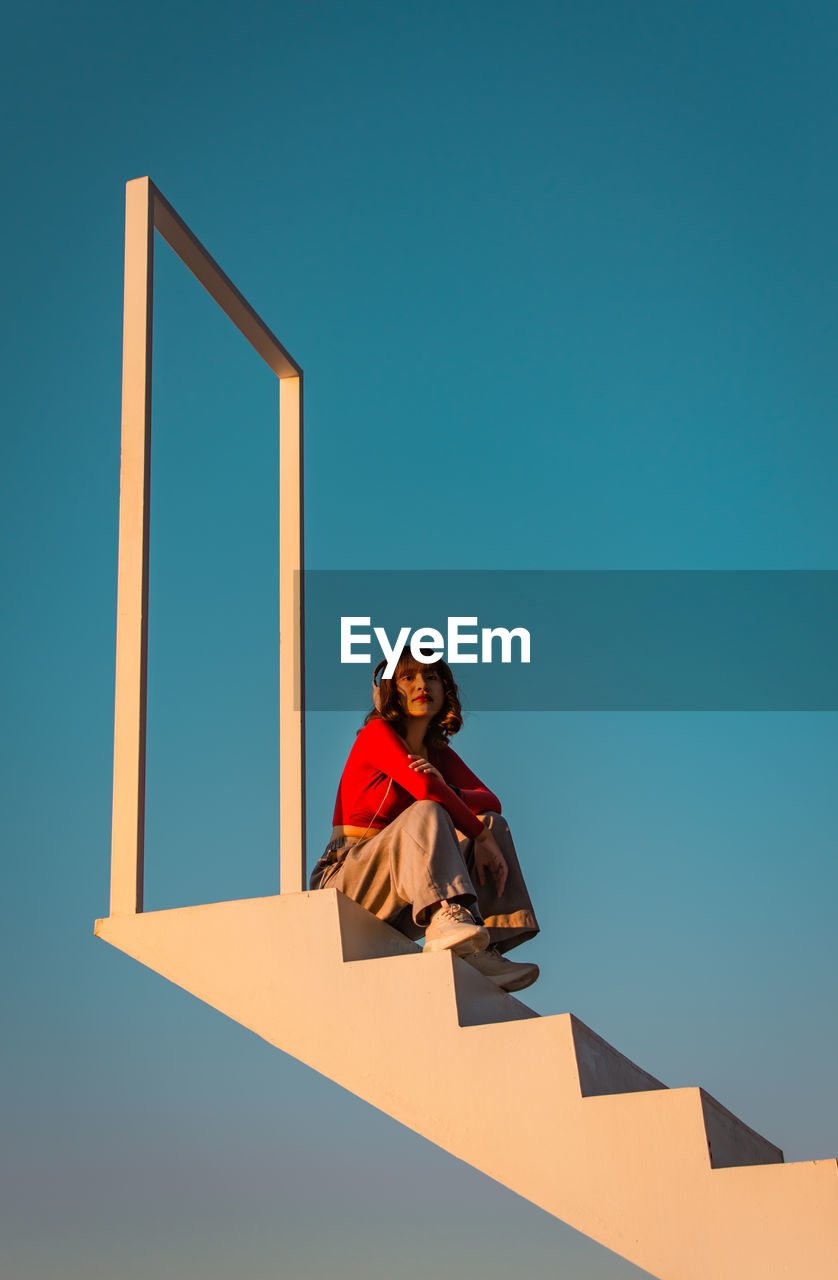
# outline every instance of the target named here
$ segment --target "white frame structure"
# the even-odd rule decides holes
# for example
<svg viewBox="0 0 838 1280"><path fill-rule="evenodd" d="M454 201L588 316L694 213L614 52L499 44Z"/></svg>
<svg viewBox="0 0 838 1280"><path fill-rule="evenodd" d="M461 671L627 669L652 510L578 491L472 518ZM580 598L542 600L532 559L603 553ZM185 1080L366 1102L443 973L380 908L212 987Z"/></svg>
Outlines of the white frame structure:
<svg viewBox="0 0 838 1280"><path fill-rule="evenodd" d="M152 350L154 231L159 233L279 378L279 591L280 892L301 892L305 869L305 753L303 551L303 371L254 310L147 176L126 183L122 415L110 916L129 915L143 911L147 688Z"/></svg>

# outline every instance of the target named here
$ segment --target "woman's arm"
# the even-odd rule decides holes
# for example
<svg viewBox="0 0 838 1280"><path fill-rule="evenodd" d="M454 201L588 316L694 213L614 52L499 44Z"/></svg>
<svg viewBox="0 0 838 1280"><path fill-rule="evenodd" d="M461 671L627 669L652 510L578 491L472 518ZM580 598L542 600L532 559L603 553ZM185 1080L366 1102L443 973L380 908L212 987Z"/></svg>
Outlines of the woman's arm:
<svg viewBox="0 0 838 1280"><path fill-rule="evenodd" d="M450 815L456 828L475 839L485 830L473 809L451 789L447 782L433 773L425 773L410 767L410 754L392 727L383 720L372 720L359 734L356 745L363 743L365 761L367 765L386 774L417 800L429 799L442 804Z"/></svg>
<svg viewBox="0 0 838 1280"><path fill-rule="evenodd" d="M449 786L455 787L470 810L474 814L489 811L500 814L502 810L500 800L468 767L464 762L449 746L434 751L440 770Z"/></svg>

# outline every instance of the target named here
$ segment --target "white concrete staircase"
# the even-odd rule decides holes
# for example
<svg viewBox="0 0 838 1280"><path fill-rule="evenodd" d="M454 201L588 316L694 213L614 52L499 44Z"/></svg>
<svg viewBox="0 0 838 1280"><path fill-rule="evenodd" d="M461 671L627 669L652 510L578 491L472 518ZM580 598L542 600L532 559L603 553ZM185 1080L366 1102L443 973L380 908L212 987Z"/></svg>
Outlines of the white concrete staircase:
<svg viewBox="0 0 838 1280"><path fill-rule="evenodd" d="M434 1142L663 1280L834 1280L838 1274L838 1163L832 1159L784 1165L781 1151L740 1122L700 1088L669 1089L615 1051L571 1014L541 1017L447 952L424 956L411 942L333 889L113 917L96 922L97 935Z"/></svg>

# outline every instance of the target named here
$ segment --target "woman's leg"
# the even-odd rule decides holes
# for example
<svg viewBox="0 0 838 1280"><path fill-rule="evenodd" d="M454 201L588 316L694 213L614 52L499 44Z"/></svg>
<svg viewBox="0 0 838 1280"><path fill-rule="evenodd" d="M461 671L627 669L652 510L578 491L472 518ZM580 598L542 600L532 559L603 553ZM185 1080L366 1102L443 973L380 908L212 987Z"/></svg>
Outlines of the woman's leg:
<svg viewBox="0 0 838 1280"><path fill-rule="evenodd" d="M540 931L520 866L513 839L506 819L496 813L487 813L482 816L487 822L508 866L508 878L503 894L498 896L491 876L487 873L485 884L481 885L474 866L474 841L458 832L460 847L470 877L476 889L479 912L490 934L490 943L503 953L535 936Z"/></svg>
<svg viewBox="0 0 838 1280"><path fill-rule="evenodd" d="M416 801L380 832L353 845L332 874L323 878L322 887L336 888L415 940L423 935L433 907L442 901L455 899L471 910L475 907L477 895L464 861L452 819L443 806L434 801Z"/></svg>

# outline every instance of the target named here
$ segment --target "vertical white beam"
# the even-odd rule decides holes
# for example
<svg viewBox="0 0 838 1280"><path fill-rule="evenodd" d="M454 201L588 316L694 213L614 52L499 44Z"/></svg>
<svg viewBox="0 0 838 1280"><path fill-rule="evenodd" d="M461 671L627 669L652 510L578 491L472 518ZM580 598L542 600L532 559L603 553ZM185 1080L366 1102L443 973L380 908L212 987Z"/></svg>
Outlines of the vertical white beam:
<svg viewBox="0 0 838 1280"><path fill-rule="evenodd" d="M132 914L142 910L144 832L148 597L152 307L153 289L153 228L151 183L145 177L127 183L126 200L121 460L120 495L111 882L110 916Z"/></svg>
<svg viewBox="0 0 838 1280"><path fill-rule="evenodd" d="M302 376L280 378L279 511L280 540L279 561L279 615L280 839L280 893L301 892L305 886L305 772L303 542L303 403Z"/></svg>

